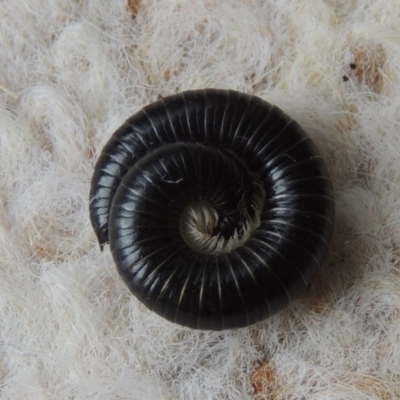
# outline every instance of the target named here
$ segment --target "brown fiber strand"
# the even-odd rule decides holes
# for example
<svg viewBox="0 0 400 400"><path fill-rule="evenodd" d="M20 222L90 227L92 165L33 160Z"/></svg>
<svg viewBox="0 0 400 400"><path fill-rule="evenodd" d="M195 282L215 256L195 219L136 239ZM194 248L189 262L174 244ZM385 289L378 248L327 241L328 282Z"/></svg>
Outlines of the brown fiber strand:
<svg viewBox="0 0 400 400"><path fill-rule="evenodd" d="M140 0L128 0L128 6L133 18L137 18L136 17L139 11L140 5Z"/></svg>

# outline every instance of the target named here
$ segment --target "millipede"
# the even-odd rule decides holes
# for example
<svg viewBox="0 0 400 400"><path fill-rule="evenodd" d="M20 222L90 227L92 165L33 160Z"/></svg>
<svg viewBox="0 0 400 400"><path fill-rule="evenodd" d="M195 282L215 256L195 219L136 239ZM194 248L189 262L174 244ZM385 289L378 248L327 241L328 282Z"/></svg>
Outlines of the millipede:
<svg viewBox="0 0 400 400"><path fill-rule="evenodd" d="M264 320L286 307L302 294L318 271L327 254L334 224L334 202L332 185L325 162L315 144L298 123L277 107L258 97L232 90L204 89L188 91L165 97L144 107L125 122L111 137L103 149L95 166L90 189L90 218L101 249L108 243L119 274L135 297L152 311L172 322L195 329L218 330L244 327Z"/></svg>

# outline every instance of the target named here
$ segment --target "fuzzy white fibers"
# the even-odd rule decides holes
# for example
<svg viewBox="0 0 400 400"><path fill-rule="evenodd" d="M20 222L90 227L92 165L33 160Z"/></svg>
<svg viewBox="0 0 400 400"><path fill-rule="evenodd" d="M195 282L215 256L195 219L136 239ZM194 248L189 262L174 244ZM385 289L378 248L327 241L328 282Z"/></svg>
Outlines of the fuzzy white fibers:
<svg viewBox="0 0 400 400"><path fill-rule="evenodd" d="M133 16L124 0L17 0L0 4L0 399L229 399L233 400L268 399L400 399L400 9L398 0L131 0ZM243 329L213 333L181 328L149 312L128 291L116 272L108 247L101 254L89 222L88 207L89 183L94 163L113 130L138 109L161 96L202 87L230 88L254 94L275 103L298 120L315 140L327 162L334 183L337 209L336 227L329 257L306 293L289 308L262 323Z"/></svg>

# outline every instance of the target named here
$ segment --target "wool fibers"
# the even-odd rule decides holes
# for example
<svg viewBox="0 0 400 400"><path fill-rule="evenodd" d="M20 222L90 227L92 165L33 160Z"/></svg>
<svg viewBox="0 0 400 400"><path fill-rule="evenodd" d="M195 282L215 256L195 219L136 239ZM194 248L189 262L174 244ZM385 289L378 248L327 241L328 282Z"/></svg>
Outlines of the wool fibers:
<svg viewBox="0 0 400 400"><path fill-rule="evenodd" d="M0 395L1 399L152 399L226 399L237 400L322 399L400 399L400 61L400 8L397 0L141 0L102 2L91 0L17 0L0 3ZM233 89L258 96L275 104L298 121L317 144L326 161L334 186L336 202L336 225L329 256L307 291L289 307L266 321L247 328L219 332L195 331L167 322L145 308L128 291L115 269L109 247L101 253L89 220L88 197L92 169L105 143L125 119L155 99L189 89L207 87Z"/></svg>

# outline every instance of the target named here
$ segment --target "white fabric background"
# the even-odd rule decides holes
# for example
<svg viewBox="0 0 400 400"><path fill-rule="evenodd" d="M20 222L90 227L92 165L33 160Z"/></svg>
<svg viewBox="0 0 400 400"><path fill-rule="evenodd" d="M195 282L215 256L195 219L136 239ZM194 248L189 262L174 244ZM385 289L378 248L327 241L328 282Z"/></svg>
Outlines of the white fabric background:
<svg viewBox="0 0 400 400"><path fill-rule="evenodd" d="M134 16L124 0L18 0L0 3L0 399L341 399L400 399L400 139L400 4L398 0L132 0ZM289 308L265 322L244 329L221 332L197 332L168 323L144 308L127 290L117 274L108 248L100 254L88 217L88 186L95 161L112 132L129 116L156 98L184 90L205 87L231 88L257 95L279 106L299 121L319 146L334 181L337 210L336 228L330 254L322 270L305 294Z"/></svg>

